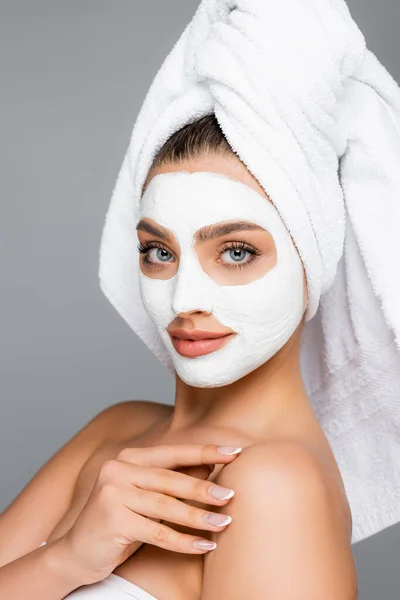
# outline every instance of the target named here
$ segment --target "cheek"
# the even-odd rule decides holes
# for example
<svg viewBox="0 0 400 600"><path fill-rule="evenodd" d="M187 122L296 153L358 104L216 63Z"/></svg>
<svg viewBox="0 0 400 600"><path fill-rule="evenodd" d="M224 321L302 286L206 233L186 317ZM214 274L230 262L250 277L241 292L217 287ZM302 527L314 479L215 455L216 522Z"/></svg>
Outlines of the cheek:
<svg viewBox="0 0 400 600"><path fill-rule="evenodd" d="M300 263L287 268L276 266L264 276L253 282L246 285L228 286L219 286L215 285L216 295L214 299L214 314L221 323L239 332L251 332L257 336L266 326L272 335L289 327L301 317L303 310L303 273Z"/></svg>
<svg viewBox="0 0 400 600"><path fill-rule="evenodd" d="M140 273L139 276L139 288L143 304L148 314L155 324L159 326L167 326L171 320L171 309L172 287L171 280L160 280L150 278Z"/></svg>

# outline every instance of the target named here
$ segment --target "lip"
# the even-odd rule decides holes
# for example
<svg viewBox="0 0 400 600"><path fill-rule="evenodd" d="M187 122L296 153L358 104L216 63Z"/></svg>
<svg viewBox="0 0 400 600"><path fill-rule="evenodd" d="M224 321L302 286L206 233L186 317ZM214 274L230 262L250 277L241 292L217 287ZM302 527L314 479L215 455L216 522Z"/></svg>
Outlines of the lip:
<svg viewBox="0 0 400 600"><path fill-rule="evenodd" d="M185 357L192 358L209 354L221 348L236 334L232 332L214 332L202 330L192 330L177 329L168 331L170 338L175 349L179 354Z"/></svg>

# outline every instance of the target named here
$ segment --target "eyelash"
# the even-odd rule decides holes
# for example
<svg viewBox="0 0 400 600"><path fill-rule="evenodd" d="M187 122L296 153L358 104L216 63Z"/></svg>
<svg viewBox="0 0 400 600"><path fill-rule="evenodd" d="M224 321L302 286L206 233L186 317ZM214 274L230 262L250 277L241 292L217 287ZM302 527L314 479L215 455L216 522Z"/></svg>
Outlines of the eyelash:
<svg viewBox="0 0 400 600"><path fill-rule="evenodd" d="M164 246L160 243L156 242L145 242L145 244L141 244L140 241L137 247L140 254L143 255L143 264L148 267L155 268L163 268L163 263L154 263L148 259L147 255L150 250L154 248L158 248L166 251L172 253Z"/></svg>
<svg viewBox="0 0 400 600"><path fill-rule="evenodd" d="M236 241L234 242L226 242L218 249L218 253L221 255L228 250L235 249L244 250L248 252L252 255L250 259L243 263L221 263L223 267L238 269L245 268L251 265L259 260L261 253L261 251L254 247L249 245L243 241Z"/></svg>
<svg viewBox="0 0 400 600"><path fill-rule="evenodd" d="M218 250L219 257L228 250L235 249L245 250L253 256L250 259L243 263L221 263L222 266L226 268L244 268L259 260L261 253L259 249L249 245L243 241L236 241L234 242L225 242ZM147 259L147 255L150 250L154 248L157 248L165 250L173 255L165 246L158 242L152 241L154 242L145 242L145 244L139 243L137 247L140 254L143 255L143 264L152 268L163 268L163 263L155 263Z"/></svg>

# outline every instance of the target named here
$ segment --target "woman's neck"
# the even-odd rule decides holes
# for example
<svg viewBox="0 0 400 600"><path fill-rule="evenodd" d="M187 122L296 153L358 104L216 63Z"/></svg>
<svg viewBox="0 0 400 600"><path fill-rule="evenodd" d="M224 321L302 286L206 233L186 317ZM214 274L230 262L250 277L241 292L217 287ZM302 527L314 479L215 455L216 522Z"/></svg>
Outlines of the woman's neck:
<svg viewBox="0 0 400 600"><path fill-rule="evenodd" d="M241 379L227 386L215 388L195 388L187 385L177 375L176 386L175 407L167 426L167 433L174 434L196 432L203 430L219 432L224 431L243 438L256 441L271 439L273 437L294 431L308 424L317 422L306 393L301 375L299 360L300 341L298 336L291 340L265 364Z"/></svg>

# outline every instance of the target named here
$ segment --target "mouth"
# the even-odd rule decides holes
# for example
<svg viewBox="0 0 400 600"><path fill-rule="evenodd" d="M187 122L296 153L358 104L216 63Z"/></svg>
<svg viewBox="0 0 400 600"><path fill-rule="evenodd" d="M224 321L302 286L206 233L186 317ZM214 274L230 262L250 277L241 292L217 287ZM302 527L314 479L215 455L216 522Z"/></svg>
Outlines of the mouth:
<svg viewBox="0 0 400 600"><path fill-rule="evenodd" d="M236 334L232 332L225 333L217 332L212 332L201 330L192 330L176 329L174 330L168 331L170 338L175 349L181 356L192 358L209 354L223 347Z"/></svg>

